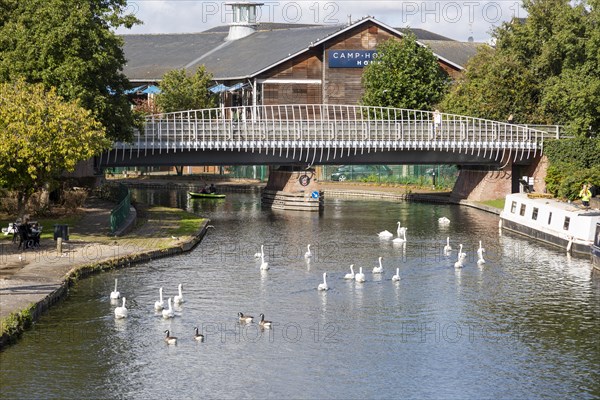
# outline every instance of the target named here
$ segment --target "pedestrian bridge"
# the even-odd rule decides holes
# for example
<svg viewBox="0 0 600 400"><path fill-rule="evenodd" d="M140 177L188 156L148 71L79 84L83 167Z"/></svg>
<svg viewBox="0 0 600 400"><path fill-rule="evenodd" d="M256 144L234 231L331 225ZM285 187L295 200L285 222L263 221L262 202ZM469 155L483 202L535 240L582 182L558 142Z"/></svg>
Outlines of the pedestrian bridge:
<svg viewBox="0 0 600 400"><path fill-rule="evenodd" d="M414 163L489 164L502 166L510 162L526 162L542 154L545 139L558 137L557 127L519 125L458 115L416 110L348 105L310 104L306 105L270 105L194 110L153 115L146 118L143 131L136 132L131 143L119 142L100 157L100 167L127 166L192 165L223 165L282 164L295 165L371 163L409 164Z"/></svg>

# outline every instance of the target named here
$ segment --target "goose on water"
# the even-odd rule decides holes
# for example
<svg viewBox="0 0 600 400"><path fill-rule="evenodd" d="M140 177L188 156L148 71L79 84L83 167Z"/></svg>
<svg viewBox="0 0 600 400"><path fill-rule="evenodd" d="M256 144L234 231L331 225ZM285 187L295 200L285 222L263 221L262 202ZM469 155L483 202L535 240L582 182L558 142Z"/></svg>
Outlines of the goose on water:
<svg viewBox="0 0 600 400"><path fill-rule="evenodd" d="M238 312L239 321L243 323L252 323L254 317L249 315L245 315L241 312Z"/></svg>
<svg viewBox="0 0 600 400"><path fill-rule="evenodd" d="M167 344L172 345L176 345L177 343L177 337L172 336L171 337L170 332L168 329L164 331L166 334L165 339L164 339Z"/></svg>
<svg viewBox="0 0 600 400"><path fill-rule="evenodd" d="M195 330L194 339L197 341L204 341L204 335L199 333L199 329L196 327L193 329Z"/></svg>
<svg viewBox="0 0 600 400"><path fill-rule="evenodd" d="M272 321L265 320L264 318L264 314L261 313L260 315L260 319L259 326L265 328L271 328L272 324Z"/></svg>

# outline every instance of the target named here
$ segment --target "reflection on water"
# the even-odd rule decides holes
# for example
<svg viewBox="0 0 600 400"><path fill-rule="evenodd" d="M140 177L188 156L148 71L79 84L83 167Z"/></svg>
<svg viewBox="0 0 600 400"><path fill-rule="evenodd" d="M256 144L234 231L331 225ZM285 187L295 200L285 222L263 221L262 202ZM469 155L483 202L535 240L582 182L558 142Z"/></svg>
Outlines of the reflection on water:
<svg viewBox="0 0 600 400"><path fill-rule="evenodd" d="M592 398L600 396L600 353L596 340L600 333L600 287L588 261L509 234L499 235L496 216L456 206L353 200L328 199L323 214L276 212L261 209L258 194L227 194L227 200L189 200L184 192L139 191L138 199L184 208L210 218L215 230L210 230L201 245L187 254L92 277L78 282L68 300L52 309L17 345L0 354L2 369L1 398L112 398L116 397L309 398L522 398L565 397ZM176 296L178 283L182 283L185 303L175 309L176 318L166 320L152 308L162 286L165 298ZM109 297L115 278L119 278L119 290L127 296L128 319L115 321ZM407 242L399 245L379 239L376 233L386 229L394 233L397 221L408 227ZM363 284L343 279L351 263L367 275ZM253 257L263 244L270 270L260 272L260 260ZM461 242L467 256L462 269L453 268ZM478 267L476 251L482 239L487 263ZM179 338L177 346L169 346L163 340L166 329ZM275 325L263 331L257 323L260 312ZM238 312L255 316L255 323L239 325ZM328 273L329 292L317 291L323 272ZM384 274L371 274L379 256L383 257ZM207 338L202 344L192 338L197 326ZM443 250L448 235L454 250L446 256ZM444 216L451 220L450 226L439 226L437 219ZM309 261L303 256L310 242L313 255ZM402 280L390 281L397 267Z"/></svg>

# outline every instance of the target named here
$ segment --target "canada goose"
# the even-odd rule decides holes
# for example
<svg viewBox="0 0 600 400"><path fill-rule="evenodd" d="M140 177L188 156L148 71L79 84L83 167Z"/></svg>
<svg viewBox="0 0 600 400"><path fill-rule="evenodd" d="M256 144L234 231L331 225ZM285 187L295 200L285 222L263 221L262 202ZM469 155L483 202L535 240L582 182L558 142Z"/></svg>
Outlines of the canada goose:
<svg viewBox="0 0 600 400"><path fill-rule="evenodd" d="M359 267L359 274L358 272L355 276L355 281L360 283L365 282L365 276L363 272L362 271L362 267Z"/></svg>
<svg viewBox="0 0 600 400"><path fill-rule="evenodd" d="M115 279L115 285L114 292L113 290L110 294L110 299L119 299L120 297L120 293L117 289L117 285L118 279Z"/></svg>
<svg viewBox="0 0 600 400"><path fill-rule="evenodd" d="M260 326L264 328L270 328L272 324L272 321L265 320L264 318L264 314L261 313L260 315L261 321L260 319L259 326Z"/></svg>
<svg viewBox="0 0 600 400"><path fill-rule="evenodd" d="M320 283L318 286L318 290L321 291L327 291L329 288L327 284L326 279L327 274L325 271L323 274L323 283Z"/></svg>
<svg viewBox="0 0 600 400"><path fill-rule="evenodd" d="M241 312L238 312L239 321L243 323L252 323L254 317L249 315L245 315Z"/></svg>
<svg viewBox="0 0 600 400"><path fill-rule="evenodd" d="M164 309L163 290L163 289L161 286L159 289L159 300L155 302L155 303L154 307L156 311L160 311Z"/></svg>
<svg viewBox="0 0 600 400"><path fill-rule="evenodd" d="M372 272L375 273L383 273L382 261L382 257L380 255L379 260L379 267L374 267Z"/></svg>
<svg viewBox="0 0 600 400"><path fill-rule="evenodd" d="M167 344L172 345L176 345L177 343L177 337L171 336L170 337L170 332L168 329L164 331L166 334L165 339L164 339Z"/></svg>
<svg viewBox="0 0 600 400"><path fill-rule="evenodd" d="M172 308L172 302L170 296L168 299L168 309L164 310L162 310L162 317L166 319L175 317L174 316L174 311Z"/></svg>
<svg viewBox="0 0 600 400"><path fill-rule="evenodd" d="M116 318L118 319L125 318L128 316L128 311L125 305L126 301L126 299L124 296L122 299L122 306L118 307L116 307L114 311L115 317Z"/></svg>
<svg viewBox="0 0 600 400"><path fill-rule="evenodd" d="M399 268L397 268L396 273L396 274L392 276L392 281L396 282L399 281L400 281Z"/></svg>
<svg viewBox="0 0 600 400"><path fill-rule="evenodd" d="M178 295L175 296L173 300L174 302L174 304L180 304L184 302L182 292L182 284L179 284L178 287Z"/></svg>
<svg viewBox="0 0 600 400"><path fill-rule="evenodd" d="M199 331L197 327L194 328L195 332L194 339L197 341L204 341L204 335L199 333Z"/></svg>
<svg viewBox="0 0 600 400"><path fill-rule="evenodd" d="M353 268L353 263L350 267L351 273L347 273L344 277L344 279L353 279L355 278L355 274Z"/></svg>

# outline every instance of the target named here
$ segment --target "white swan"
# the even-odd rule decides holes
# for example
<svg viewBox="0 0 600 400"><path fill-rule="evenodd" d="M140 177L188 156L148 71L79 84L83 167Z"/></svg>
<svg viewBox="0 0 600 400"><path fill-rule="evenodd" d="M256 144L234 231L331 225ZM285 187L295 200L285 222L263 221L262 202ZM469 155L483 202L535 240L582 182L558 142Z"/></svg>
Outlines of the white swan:
<svg viewBox="0 0 600 400"><path fill-rule="evenodd" d="M380 274L378 273L383 273L382 258L380 255L379 260L379 267L374 267L372 272L375 273Z"/></svg>
<svg viewBox="0 0 600 400"><path fill-rule="evenodd" d="M399 220L397 223L397 236L401 236L401 223Z"/></svg>
<svg viewBox="0 0 600 400"><path fill-rule="evenodd" d="M486 262L482 255L480 256L479 257L477 263L480 266L486 263Z"/></svg>
<svg viewBox="0 0 600 400"><path fill-rule="evenodd" d="M386 230L383 231L378 233L379 238L387 239L391 239L394 235L390 232Z"/></svg>
<svg viewBox="0 0 600 400"><path fill-rule="evenodd" d="M117 285L118 279L115 279L115 285L114 292L113 290L110 294L110 299L119 299L120 297L120 293L117 289Z"/></svg>
<svg viewBox="0 0 600 400"><path fill-rule="evenodd" d="M399 281L400 281L399 268L397 268L396 273L396 274L392 276L392 281L396 282Z"/></svg>
<svg viewBox="0 0 600 400"><path fill-rule="evenodd" d="M460 244L458 254L457 260L454 265L454 267L458 269L463 267L463 261L464 261L466 257L466 253L463 253L462 250L462 244Z"/></svg>
<svg viewBox="0 0 600 400"><path fill-rule="evenodd" d="M265 262L264 255L262 255L261 260L262 260L260 268L260 270L267 271L265 270L269 270L269 266L267 262Z"/></svg>
<svg viewBox="0 0 600 400"><path fill-rule="evenodd" d="M344 277L344 279L351 279L351 280L355 278L355 274L353 268L353 263L350 267L351 273L347 273Z"/></svg>
<svg viewBox="0 0 600 400"><path fill-rule="evenodd" d="M304 257L308 259L308 258L312 257L312 253L310 249L311 244L308 244L307 247L307 251L304 256Z"/></svg>
<svg viewBox="0 0 600 400"><path fill-rule="evenodd" d="M322 283L318 285L318 290L321 291L327 291L329 288L327 284L326 279L327 274L325 271L323 274L323 283Z"/></svg>
<svg viewBox="0 0 600 400"><path fill-rule="evenodd" d="M125 305L126 301L126 299L124 296L122 299L122 306L118 307L115 308L114 313L116 319L126 318L128 315L128 311Z"/></svg>
<svg viewBox="0 0 600 400"><path fill-rule="evenodd" d="M461 243L459 246L458 257L460 261L460 259L464 260L466 258L467 254L463 252L462 253L463 246Z"/></svg>
<svg viewBox="0 0 600 400"><path fill-rule="evenodd" d="M261 313L260 316L261 319L259 323L259 326L263 328L271 328L272 322L264 319L264 314Z"/></svg>
<svg viewBox="0 0 600 400"><path fill-rule="evenodd" d="M199 333L199 331L197 327L194 328L195 331L194 338L196 341L200 341L203 342L204 340L204 335Z"/></svg>
<svg viewBox="0 0 600 400"><path fill-rule="evenodd" d="M254 257L257 258L264 257L264 245L261 245L261 251L256 253L255 253Z"/></svg>
<svg viewBox="0 0 600 400"><path fill-rule="evenodd" d="M174 304L182 304L184 301L182 293L182 284L179 284L178 287L178 295L174 296L174 300L173 298Z"/></svg>
<svg viewBox="0 0 600 400"><path fill-rule="evenodd" d="M444 225L450 224L450 220L449 219L445 217L442 217L438 219L438 223Z"/></svg>
<svg viewBox="0 0 600 400"><path fill-rule="evenodd" d="M162 310L162 316L164 319L173 318L175 314L174 315L174 311L172 307L172 302L170 296L168 299L168 309Z"/></svg>
<svg viewBox="0 0 600 400"><path fill-rule="evenodd" d="M448 253L452 251L452 248L449 241L449 237L447 237L447 242L443 249L444 253Z"/></svg>
<svg viewBox="0 0 600 400"><path fill-rule="evenodd" d="M155 302L155 303L154 307L156 311L160 311L164 309L163 290L163 289L161 286L159 289L159 300Z"/></svg>
<svg viewBox="0 0 600 400"><path fill-rule="evenodd" d="M402 227L397 230L398 237L394 239L393 238L393 243L402 243L406 241L406 234L407 228L406 227Z"/></svg>
<svg viewBox="0 0 600 400"><path fill-rule="evenodd" d="M177 337L171 336L170 335L170 331L168 330L163 331L166 333L165 342L170 345L176 345L177 343Z"/></svg>
<svg viewBox="0 0 600 400"><path fill-rule="evenodd" d="M477 251L478 257L481 259L483 259L483 253L485 252L485 248L482 247L482 242L480 239L479 243L479 247Z"/></svg>
<svg viewBox="0 0 600 400"><path fill-rule="evenodd" d="M365 276L363 272L362 271L362 267L359 267L359 271L355 276L355 281L360 283L365 282Z"/></svg>
<svg viewBox="0 0 600 400"><path fill-rule="evenodd" d="M238 312L239 321L243 323L252 323L254 317L249 315L245 315L241 312Z"/></svg>

